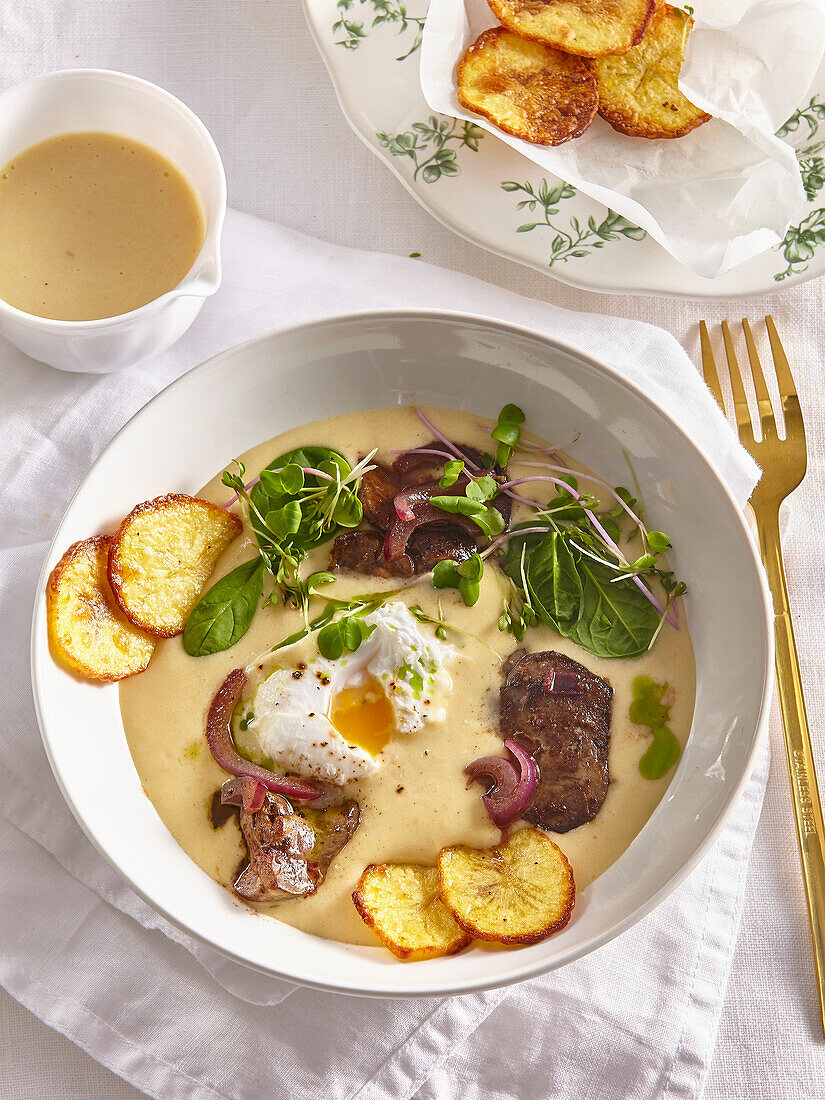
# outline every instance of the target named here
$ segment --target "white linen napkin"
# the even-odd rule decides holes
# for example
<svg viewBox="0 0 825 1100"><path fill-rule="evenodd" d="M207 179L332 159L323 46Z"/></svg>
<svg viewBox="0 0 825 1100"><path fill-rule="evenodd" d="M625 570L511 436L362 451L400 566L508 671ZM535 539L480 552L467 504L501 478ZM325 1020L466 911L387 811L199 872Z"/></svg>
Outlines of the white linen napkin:
<svg viewBox="0 0 825 1100"><path fill-rule="evenodd" d="M132 1083L163 1100L258 1100L261 1096L340 1100L456 1096L493 1100L544 1100L549 1095L695 1097L709 1064L739 921L748 861L768 769L767 742L745 794L713 852L666 903L618 940L563 970L506 990L453 998L387 1001L349 998L302 989L252 973L178 932L135 895L84 838L57 791L37 733L29 686L27 638L37 579L49 537L75 487L108 439L141 404L174 378L212 353L279 324L332 312L384 306L430 306L486 313L555 334L619 366L662 401L712 457L740 502L747 498L758 474L673 337L640 322L570 313L416 261L342 249L233 212L224 233L225 283L188 335L167 354L110 377L65 374L33 362L5 345L0 422L3 522L0 532L0 594L3 618L0 654L5 681L0 742L0 983L33 1012Z"/></svg>
<svg viewBox="0 0 825 1100"><path fill-rule="evenodd" d="M485 0L431 0L422 41L420 74L423 96L434 111L472 122L543 169L568 182L642 228L684 265L703 277L714 278L777 244L805 204L795 152L774 133L808 94L825 51L825 5L822 0L693 0L696 25L689 38L679 85L692 102L715 117L680 140L650 140L618 134L598 115L582 137L555 147L536 145L504 133L483 117L462 107L457 99L455 67L467 47L486 29L500 24Z"/></svg>

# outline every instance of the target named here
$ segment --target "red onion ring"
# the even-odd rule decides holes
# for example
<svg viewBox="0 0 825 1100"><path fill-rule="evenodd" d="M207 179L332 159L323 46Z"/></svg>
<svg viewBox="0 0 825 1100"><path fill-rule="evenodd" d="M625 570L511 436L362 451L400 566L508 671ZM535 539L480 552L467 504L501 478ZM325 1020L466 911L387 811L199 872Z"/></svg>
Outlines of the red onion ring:
<svg viewBox="0 0 825 1100"><path fill-rule="evenodd" d="M412 486L401 490L394 498L395 515L391 519L387 528L384 543L384 557L386 561L395 561L406 553L407 545L412 534L420 527L434 525L459 528L469 534L475 536L481 531L469 518L459 514L446 513L430 504L429 498L440 493L447 495L459 495L451 489L441 490L436 484L426 486Z"/></svg>
<svg viewBox="0 0 825 1100"><path fill-rule="evenodd" d="M248 679L242 669L236 669L230 672L214 697L209 709L206 725L206 736L210 751L216 762L225 770L238 777L250 777L268 790L297 800L330 802L338 792L331 784L278 775L242 758L236 750L232 737L230 723L235 705Z"/></svg>
<svg viewBox="0 0 825 1100"><path fill-rule="evenodd" d="M539 778L538 766L534 758L511 739L503 743L515 760L494 756L482 757L470 763L464 770L471 781L488 782L488 788L482 799L492 821L500 828L504 828L521 818L533 799Z"/></svg>
<svg viewBox="0 0 825 1100"><path fill-rule="evenodd" d="M547 672L542 682L541 688L545 693L557 695L579 695L582 691L580 678L577 673L561 672L552 667Z"/></svg>
<svg viewBox="0 0 825 1100"><path fill-rule="evenodd" d="M250 776L239 776L227 780L222 786L220 792L220 800L223 805L241 806L246 813L255 813L263 807L267 789L262 783Z"/></svg>

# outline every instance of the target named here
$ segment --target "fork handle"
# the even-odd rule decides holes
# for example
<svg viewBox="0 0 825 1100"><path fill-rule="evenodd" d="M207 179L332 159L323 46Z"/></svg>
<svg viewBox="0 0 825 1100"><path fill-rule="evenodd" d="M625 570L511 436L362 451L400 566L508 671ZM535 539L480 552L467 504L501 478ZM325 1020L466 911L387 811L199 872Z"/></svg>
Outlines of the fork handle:
<svg viewBox="0 0 825 1100"><path fill-rule="evenodd" d="M782 718L797 836L802 866L811 931L822 1026L825 1034L825 830L807 718L782 556L778 506L755 510L761 554L774 600L775 658L778 695Z"/></svg>

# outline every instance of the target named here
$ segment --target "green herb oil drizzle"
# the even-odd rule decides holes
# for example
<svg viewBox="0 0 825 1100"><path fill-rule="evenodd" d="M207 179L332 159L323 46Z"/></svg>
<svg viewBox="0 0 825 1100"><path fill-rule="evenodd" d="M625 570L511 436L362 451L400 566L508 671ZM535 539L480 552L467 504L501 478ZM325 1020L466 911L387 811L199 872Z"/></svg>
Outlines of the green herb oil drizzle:
<svg viewBox="0 0 825 1100"><path fill-rule="evenodd" d="M642 776L650 781L662 778L677 762L681 753L680 743L667 725L670 718L670 707L660 702L667 685L658 684L648 676L639 676L634 679L632 687L633 697L629 712L631 720L637 724L649 727L653 736L653 741L639 762L639 770Z"/></svg>

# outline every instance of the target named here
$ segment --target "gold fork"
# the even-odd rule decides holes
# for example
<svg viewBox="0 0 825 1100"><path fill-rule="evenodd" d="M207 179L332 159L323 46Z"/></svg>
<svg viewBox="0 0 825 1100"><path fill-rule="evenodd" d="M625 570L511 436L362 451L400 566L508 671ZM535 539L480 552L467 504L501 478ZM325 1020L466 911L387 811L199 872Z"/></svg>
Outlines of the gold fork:
<svg viewBox="0 0 825 1100"><path fill-rule="evenodd" d="M768 316L766 321L784 417L786 439L779 439L773 407L748 320L742 322L761 426L762 441L755 440L749 408L728 322L721 323L739 438L764 472L749 501L756 520L760 550L774 601L775 658L777 685L784 732L796 827L805 886L823 1030L825 1033L825 832L789 604L781 548L779 514L781 502L802 482L808 465L804 423L792 374L772 317ZM704 378L724 413L724 402L707 326L703 320L699 323Z"/></svg>

